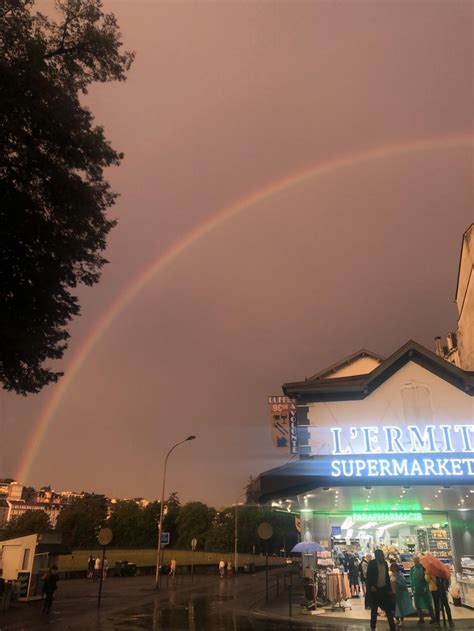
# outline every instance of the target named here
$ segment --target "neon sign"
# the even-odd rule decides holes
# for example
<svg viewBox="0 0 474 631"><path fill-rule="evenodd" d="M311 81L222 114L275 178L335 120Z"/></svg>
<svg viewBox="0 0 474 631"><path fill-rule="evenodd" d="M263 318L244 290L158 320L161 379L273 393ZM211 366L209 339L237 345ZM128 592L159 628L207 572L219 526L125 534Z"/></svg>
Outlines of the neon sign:
<svg viewBox="0 0 474 631"><path fill-rule="evenodd" d="M355 522L366 522L370 520L372 522L385 522L396 521L415 522L422 521L423 518L421 512L409 512L391 511L389 512L372 512L352 513L352 520Z"/></svg>
<svg viewBox="0 0 474 631"><path fill-rule="evenodd" d="M474 441L474 425L428 425L422 428L414 425L410 425L402 428L394 426L372 426L337 428L331 428L333 446L332 455L365 454L395 454L418 453L453 453L457 451L464 453L472 453Z"/></svg>
<svg viewBox="0 0 474 631"><path fill-rule="evenodd" d="M344 459L333 459L331 463L331 477L354 477L358 478L369 477L441 477L464 476L474 476L474 458L430 458L420 457L416 459L400 458Z"/></svg>
<svg viewBox="0 0 474 631"><path fill-rule="evenodd" d="M331 477L337 478L412 477L446 478L457 477L474 477L474 425L428 425L421 428L413 424L404 427L388 426L374 426L330 428L332 439L332 455L342 457L330 459Z"/></svg>

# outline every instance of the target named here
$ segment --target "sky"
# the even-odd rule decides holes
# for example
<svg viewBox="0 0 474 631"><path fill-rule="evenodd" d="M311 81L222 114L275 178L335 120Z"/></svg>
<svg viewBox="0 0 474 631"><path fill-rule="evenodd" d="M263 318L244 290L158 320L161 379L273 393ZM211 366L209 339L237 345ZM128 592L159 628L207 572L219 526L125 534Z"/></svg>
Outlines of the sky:
<svg viewBox="0 0 474 631"><path fill-rule="evenodd" d="M435 337L456 329L454 296L462 233L473 220L473 5L469 2L199 2L111 0L103 4L118 17L126 48L137 51L127 82L94 86L86 101L115 147L126 154L122 164L106 174L121 198L109 214L119 220L108 241L108 264L98 286L78 290L83 314L69 327L73 338L60 366L74 377L27 397L0 392L0 477L24 475L26 485L50 484L57 490L88 490L116 497L160 497L164 457L171 446L192 433L198 438L175 449L169 461L166 492L177 491L182 501L200 500L215 506L236 503L249 477L286 462L290 456L278 453L272 444L266 395L281 394L281 383L303 379L363 347L387 356L411 338L432 349ZM159 257L174 248L176 253L134 292L130 290ZM25 451L41 418L49 427L25 466ZM122 297L122 305L92 340L93 333ZM89 348L79 365L74 363L89 339ZM55 397L58 402L52 414L46 413Z"/></svg>

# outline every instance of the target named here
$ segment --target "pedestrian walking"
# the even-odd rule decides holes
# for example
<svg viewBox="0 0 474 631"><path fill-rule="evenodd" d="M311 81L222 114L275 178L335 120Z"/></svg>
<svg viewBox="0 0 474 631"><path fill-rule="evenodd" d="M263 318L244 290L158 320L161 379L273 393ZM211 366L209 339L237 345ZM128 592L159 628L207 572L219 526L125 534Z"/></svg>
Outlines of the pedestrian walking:
<svg viewBox="0 0 474 631"><path fill-rule="evenodd" d="M222 559L221 559L218 566L220 577L220 578L224 578L225 572L225 566L226 568L225 561Z"/></svg>
<svg viewBox="0 0 474 631"><path fill-rule="evenodd" d="M169 575L170 576L174 579L176 575L177 562L176 561L174 557L173 557L170 562L170 566Z"/></svg>
<svg viewBox="0 0 474 631"><path fill-rule="evenodd" d="M433 576L426 572L425 575L434 604L435 620L435 626L439 628L440 624L441 611L444 611L450 627L454 627L455 624L452 618L452 614L447 595L449 587L449 580Z"/></svg>
<svg viewBox="0 0 474 631"><path fill-rule="evenodd" d="M93 578L95 563L94 559L92 555L90 555L87 564L87 579L91 579Z"/></svg>
<svg viewBox="0 0 474 631"><path fill-rule="evenodd" d="M349 559L348 565L349 581L351 592L351 598L360 598L360 590L359 575L360 577L359 561L356 556L352 555Z"/></svg>
<svg viewBox="0 0 474 631"><path fill-rule="evenodd" d="M108 573L108 562L107 558L104 558L103 568L102 573L103 571L103 579L104 581L107 577Z"/></svg>
<svg viewBox="0 0 474 631"><path fill-rule="evenodd" d="M59 580L59 576L58 569L56 565L52 565L50 569L44 574L42 578L43 582L43 593L44 597L43 612L48 614L50 613L55 593L57 589L57 584Z"/></svg>
<svg viewBox="0 0 474 631"><path fill-rule="evenodd" d="M95 558L94 567L94 573L93 577L94 581L96 581L100 578L101 568L101 560L99 556Z"/></svg>
<svg viewBox="0 0 474 631"><path fill-rule="evenodd" d="M389 626L390 631L396 631L396 627L393 612L393 603L391 586L388 565L386 561L382 550L378 549L375 552L375 558L369 562L367 570L367 588L370 593L371 612L370 627L372 631L376 630L377 620L377 613L379 607L385 612Z"/></svg>
<svg viewBox="0 0 474 631"><path fill-rule="evenodd" d="M395 606L395 617L398 625L402 627L405 617L415 613L415 609L413 605L411 597L408 590L408 583L400 567L396 562L392 562L390 567L391 573L391 583L394 596Z"/></svg>
<svg viewBox="0 0 474 631"><path fill-rule="evenodd" d="M425 571L420 561L420 555L415 555L414 560L414 564L410 571L410 582L412 589L414 600L414 605L418 614L419 620L420 623L424 623L424 611L427 610L430 615L432 624L435 622L435 618L432 598L428 583L425 576Z"/></svg>
<svg viewBox="0 0 474 631"><path fill-rule="evenodd" d="M232 577L233 573L232 562L229 560L227 563L227 577L230 578Z"/></svg>
<svg viewBox="0 0 474 631"><path fill-rule="evenodd" d="M369 561L373 559L372 554L367 553L361 561L359 566L360 572L360 578L362 586L364 597L364 606L366 610L370 609L370 594L367 588L367 572Z"/></svg>

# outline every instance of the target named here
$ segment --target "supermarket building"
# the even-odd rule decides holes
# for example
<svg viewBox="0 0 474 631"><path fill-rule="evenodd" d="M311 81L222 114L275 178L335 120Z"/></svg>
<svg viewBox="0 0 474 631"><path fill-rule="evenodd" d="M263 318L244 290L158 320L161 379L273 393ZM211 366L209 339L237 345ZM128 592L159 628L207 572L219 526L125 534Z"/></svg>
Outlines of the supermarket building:
<svg viewBox="0 0 474 631"><path fill-rule="evenodd" d="M301 514L302 538L323 543L329 548L363 554L379 545L394 546L401 553L430 552L449 565L461 585L463 604L474 606L474 372L464 370L413 341L410 341L386 359L365 349L306 380L283 384L283 393L296 407L298 447L298 460L260 474L256 489L259 499Z"/></svg>

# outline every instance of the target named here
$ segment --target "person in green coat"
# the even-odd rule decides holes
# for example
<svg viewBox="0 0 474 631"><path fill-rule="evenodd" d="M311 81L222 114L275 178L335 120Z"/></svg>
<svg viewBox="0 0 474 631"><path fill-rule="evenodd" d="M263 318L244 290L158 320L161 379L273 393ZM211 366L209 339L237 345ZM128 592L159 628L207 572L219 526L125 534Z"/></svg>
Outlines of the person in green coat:
<svg viewBox="0 0 474 631"><path fill-rule="evenodd" d="M410 581L414 598L414 604L418 614L420 623L424 623L424 610L428 610L432 621L434 624L435 619L432 599L428 584L425 577L425 570L420 561L420 556L418 555L414 557L414 565L410 571Z"/></svg>
<svg viewBox="0 0 474 631"><path fill-rule="evenodd" d="M403 624L404 617L411 615L415 613L411 597L408 591L408 584L400 567L396 562L392 562L390 566L391 574L391 584L395 599L395 616L399 625Z"/></svg>

